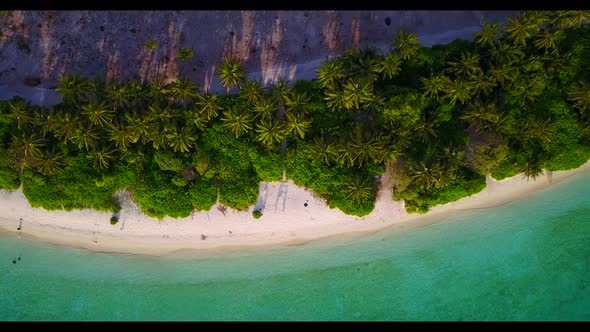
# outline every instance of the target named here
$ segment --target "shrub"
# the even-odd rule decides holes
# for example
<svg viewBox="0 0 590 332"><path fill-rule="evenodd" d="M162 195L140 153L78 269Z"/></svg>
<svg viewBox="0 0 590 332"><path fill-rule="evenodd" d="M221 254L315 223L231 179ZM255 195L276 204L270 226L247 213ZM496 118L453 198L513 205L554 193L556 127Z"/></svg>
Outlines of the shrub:
<svg viewBox="0 0 590 332"><path fill-rule="evenodd" d="M150 37L146 42L143 47L144 49L149 50L154 50L158 48L158 44L155 40Z"/></svg>
<svg viewBox="0 0 590 332"><path fill-rule="evenodd" d="M21 181L17 170L14 164L8 156L7 152L0 148L0 189L14 190L20 188Z"/></svg>
<svg viewBox="0 0 590 332"><path fill-rule="evenodd" d="M263 214L258 210L254 210L252 214L255 219L259 219Z"/></svg>
<svg viewBox="0 0 590 332"><path fill-rule="evenodd" d="M186 61L194 57L195 53L194 51L188 48L181 48L179 52L178 60L182 61Z"/></svg>
<svg viewBox="0 0 590 332"><path fill-rule="evenodd" d="M183 169L183 165L182 161L173 154L169 152L156 152L154 155L154 161L158 166L160 170L177 172Z"/></svg>
<svg viewBox="0 0 590 332"><path fill-rule="evenodd" d="M429 211L431 207L442 204L446 204L477 193L484 189L486 184L485 177L479 174L464 170L456 181L443 188L431 188L426 190L415 185L411 185L404 191L394 193L394 199L399 201L403 199L405 202L405 208L408 213L425 213Z"/></svg>
<svg viewBox="0 0 590 332"><path fill-rule="evenodd" d="M157 170L152 167L146 171L143 177L131 188L134 199L147 215L161 219L167 216L176 218L183 217L188 217L193 210L190 193L184 188L178 187L171 183L171 181L174 175L164 173Z"/></svg>
<svg viewBox="0 0 590 332"><path fill-rule="evenodd" d="M217 190L213 183L209 180L201 177L197 177L191 184L189 188L189 192L190 198L191 203L194 208L199 211L206 211L210 210L215 203L217 199Z"/></svg>
<svg viewBox="0 0 590 332"><path fill-rule="evenodd" d="M188 180L184 177L180 175L176 175L178 176L173 177L171 181L172 183L173 184L178 187L184 187L188 184Z"/></svg>
<svg viewBox="0 0 590 332"><path fill-rule="evenodd" d="M482 174L487 175L491 173L497 169L504 159L506 159L509 153L509 148L504 144L494 147L490 145L485 145L481 144L483 145L471 146L469 148L472 155L472 160L471 162L473 166L478 172Z"/></svg>
<svg viewBox="0 0 590 332"><path fill-rule="evenodd" d="M26 169L23 175L23 193L27 198L33 207L41 207L48 210L52 210L63 209L67 210L89 208L100 210L111 210L115 207L111 199L117 190L125 188L126 184L115 180L103 183L102 187L96 186L97 178L103 177L105 173L99 174L100 170L94 168L91 162L82 155L68 159L69 165L53 176L49 177L38 174ZM107 174L106 178L112 177L118 178L116 173Z"/></svg>

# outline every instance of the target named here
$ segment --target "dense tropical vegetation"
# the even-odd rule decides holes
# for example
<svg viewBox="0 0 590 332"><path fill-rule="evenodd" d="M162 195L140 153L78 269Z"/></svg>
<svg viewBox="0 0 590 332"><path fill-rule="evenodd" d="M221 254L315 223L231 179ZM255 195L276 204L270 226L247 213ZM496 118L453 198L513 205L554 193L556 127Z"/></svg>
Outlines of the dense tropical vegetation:
<svg viewBox="0 0 590 332"><path fill-rule="evenodd" d="M281 181L284 169L286 177L327 199L329 206L356 216L372 212L380 176L388 166L393 170L395 183L393 199L404 200L408 212L424 212L434 205L447 203L483 190L487 174L498 180L521 173L534 179L545 170L576 169L590 158L590 50L589 13L584 11L526 11L502 24L484 23L474 41L457 40L450 44L423 48L414 34L401 30L385 55L373 49L351 49L320 66L317 80L291 82L281 80L267 87L248 79L240 62L227 57L218 69L218 76L230 95L200 93L197 84L183 77L168 85L158 78L149 83L88 80L75 75L62 77L58 88L64 103L47 108L33 106L19 97L0 103L0 189L17 189L20 185L32 205L48 209L73 208L119 209L112 198L117 190L128 188L139 205L150 216L186 217L194 210L209 210L216 202L242 211L255 204L260 181ZM181 56L189 59L193 54L185 50Z"/></svg>

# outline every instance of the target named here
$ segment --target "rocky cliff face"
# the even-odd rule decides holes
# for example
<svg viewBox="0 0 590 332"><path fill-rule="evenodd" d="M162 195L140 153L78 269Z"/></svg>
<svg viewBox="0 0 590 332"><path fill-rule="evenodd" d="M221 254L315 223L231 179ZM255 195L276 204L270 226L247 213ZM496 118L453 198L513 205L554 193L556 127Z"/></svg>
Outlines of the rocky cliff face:
<svg viewBox="0 0 590 332"><path fill-rule="evenodd" d="M417 34L424 45L447 42L457 37L470 38L482 19L503 21L514 12L473 11L164 11L10 11L8 15L0 16L0 28L5 36L0 42L0 84L24 84L46 88L55 87L59 76L65 73L79 73L87 77L99 77L109 79L134 79L147 80L159 76L171 78L186 76L198 82L203 88L211 85L215 64L220 63L225 55L244 59L247 71L256 72L265 83L281 76L288 78L300 78L298 66L339 52L346 48L372 46L385 48L401 27ZM197 55L185 62L177 60L179 50L184 47L193 49ZM150 37L159 44L156 50L147 50L142 47Z"/></svg>

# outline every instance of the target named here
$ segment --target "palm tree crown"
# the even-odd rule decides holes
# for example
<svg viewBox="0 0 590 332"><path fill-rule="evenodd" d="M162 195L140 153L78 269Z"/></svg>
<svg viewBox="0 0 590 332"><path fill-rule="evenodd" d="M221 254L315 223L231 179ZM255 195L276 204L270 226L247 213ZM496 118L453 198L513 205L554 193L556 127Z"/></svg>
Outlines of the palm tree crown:
<svg viewBox="0 0 590 332"><path fill-rule="evenodd" d="M340 62L334 61L329 62L323 62L320 68L317 73L320 86L325 89L329 88L333 88L337 86L338 82L345 77L344 70Z"/></svg>
<svg viewBox="0 0 590 332"><path fill-rule="evenodd" d="M415 56L420 48L420 45L417 36L402 29L399 32L393 42L393 49L400 55L403 60L408 60Z"/></svg>
<svg viewBox="0 0 590 332"><path fill-rule="evenodd" d="M252 129L252 124L251 126L252 119L250 113L236 109L230 109L232 110L225 111L222 119L224 127L228 129L237 137L248 131Z"/></svg>
<svg viewBox="0 0 590 332"><path fill-rule="evenodd" d="M226 57L223 64L219 66L217 75L220 79L223 86L226 87L228 94L232 87L239 87L246 78L246 74L243 68L242 64L239 60Z"/></svg>

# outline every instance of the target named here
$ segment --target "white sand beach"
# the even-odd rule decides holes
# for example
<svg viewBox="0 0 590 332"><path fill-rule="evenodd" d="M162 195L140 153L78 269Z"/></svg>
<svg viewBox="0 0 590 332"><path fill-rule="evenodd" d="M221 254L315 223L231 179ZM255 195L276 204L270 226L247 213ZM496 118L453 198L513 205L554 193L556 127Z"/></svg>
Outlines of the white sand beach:
<svg viewBox="0 0 590 332"><path fill-rule="evenodd" d="M88 249L93 251L156 255L187 253L195 254L216 251L234 251L271 246L286 246L299 245L318 240L339 240L359 237L378 231L402 231L443 220L457 212L494 207L547 188L574 174L590 169L590 162L575 170L554 172L551 177L551 185L545 175L529 182L520 175L500 181L487 178L487 186L482 192L458 201L435 207L426 215L406 214L402 203L391 200L391 187L388 183L389 174L384 174L382 187L379 193L375 209L370 215L363 217L348 216L336 209L331 209L310 190L296 186L292 181L261 183L258 207L264 206L262 219L254 219L251 213L255 206L244 212L228 210L224 214L215 207L207 212L195 212L192 216L182 219L166 218L160 221L142 214L132 200L127 198L120 213L120 222L114 226L109 223L111 213L91 210L51 211L31 207L20 189L16 191L0 191L0 227L8 232L16 232L22 217L22 236L64 245ZM125 193L119 193L124 197L130 197Z"/></svg>

